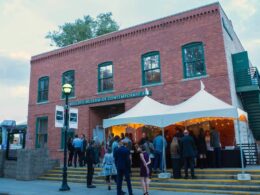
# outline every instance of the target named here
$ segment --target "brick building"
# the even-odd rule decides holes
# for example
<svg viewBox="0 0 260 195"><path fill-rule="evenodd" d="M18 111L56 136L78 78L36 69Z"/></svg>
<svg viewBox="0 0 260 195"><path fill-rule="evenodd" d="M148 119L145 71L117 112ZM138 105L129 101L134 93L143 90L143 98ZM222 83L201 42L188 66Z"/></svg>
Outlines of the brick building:
<svg viewBox="0 0 260 195"><path fill-rule="evenodd" d="M249 69L248 59L245 51L233 29L231 21L226 16L219 3L215 3L149 22L85 41L80 42L63 48L33 56L31 60L30 91L29 98L27 147L48 147L53 157L62 158L62 129L54 127L55 119L55 105L64 105L64 99L62 92L62 84L69 82L74 86L73 91L69 100L71 104L79 109L79 124L76 133L85 133L89 139L92 135L94 128L98 125L102 125L102 120L123 112L134 106L142 98L146 87L151 93L151 97L159 102L167 104L177 104L187 99L199 90L199 80L203 80L208 92L230 104L243 108L244 104L241 99L245 91L237 91L237 76L242 69L236 69L234 65Z"/></svg>

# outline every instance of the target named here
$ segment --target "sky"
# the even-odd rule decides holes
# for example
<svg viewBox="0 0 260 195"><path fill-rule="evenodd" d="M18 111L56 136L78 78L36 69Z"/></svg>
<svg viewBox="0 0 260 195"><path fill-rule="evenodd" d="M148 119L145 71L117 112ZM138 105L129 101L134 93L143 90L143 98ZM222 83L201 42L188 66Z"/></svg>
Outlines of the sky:
<svg viewBox="0 0 260 195"><path fill-rule="evenodd" d="M184 11L212 3L217 2L214 0L117 0L16 0L0 0L0 87L1 91L0 96L0 121L5 120L15 120L19 123L27 120L30 71L30 60L31 56L46 52L57 48L50 46L50 40L45 38L46 34L50 31L58 30L58 26L62 25L66 22L72 22L79 18L83 18L84 15L90 15L95 18L99 13L112 12L114 20L118 23L121 29L129 27ZM220 4L233 24L234 29L238 36L244 47L249 53L249 57L252 65L260 67L260 0L219 0Z"/></svg>

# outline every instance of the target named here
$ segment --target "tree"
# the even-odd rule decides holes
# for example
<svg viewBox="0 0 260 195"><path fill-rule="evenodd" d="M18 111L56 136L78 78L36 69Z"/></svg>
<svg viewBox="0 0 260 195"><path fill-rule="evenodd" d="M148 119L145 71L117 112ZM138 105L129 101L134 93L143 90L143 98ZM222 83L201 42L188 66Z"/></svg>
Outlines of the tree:
<svg viewBox="0 0 260 195"><path fill-rule="evenodd" d="M53 46L53 44L59 47L63 47L74 43L92 38L112 32L117 31L119 28L118 24L112 19L112 14L113 13L110 12L106 13L102 13L97 16L96 20L92 18L92 17L88 15L83 17L83 19L78 19L74 21L76 22L70 23L65 23L64 25L60 26L58 31L48 32L48 33L45 38L50 39L52 43L49 45Z"/></svg>

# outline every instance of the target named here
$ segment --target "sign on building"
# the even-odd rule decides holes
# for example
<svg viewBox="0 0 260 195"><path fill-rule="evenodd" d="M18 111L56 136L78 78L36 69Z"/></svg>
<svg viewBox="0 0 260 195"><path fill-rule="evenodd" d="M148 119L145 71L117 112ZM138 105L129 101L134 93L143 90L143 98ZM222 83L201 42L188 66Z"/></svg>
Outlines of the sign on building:
<svg viewBox="0 0 260 195"><path fill-rule="evenodd" d="M65 115L65 111L63 106L60 106L56 105L55 114L55 127L62 128L64 127ZM69 126L70 129L77 129L78 127L78 109L76 108L69 108Z"/></svg>
<svg viewBox="0 0 260 195"><path fill-rule="evenodd" d="M64 125L64 108L65 107L56 105L55 114L55 127L62 128Z"/></svg>
<svg viewBox="0 0 260 195"><path fill-rule="evenodd" d="M76 129L78 128L78 109L76 108L70 108L69 111L69 128Z"/></svg>

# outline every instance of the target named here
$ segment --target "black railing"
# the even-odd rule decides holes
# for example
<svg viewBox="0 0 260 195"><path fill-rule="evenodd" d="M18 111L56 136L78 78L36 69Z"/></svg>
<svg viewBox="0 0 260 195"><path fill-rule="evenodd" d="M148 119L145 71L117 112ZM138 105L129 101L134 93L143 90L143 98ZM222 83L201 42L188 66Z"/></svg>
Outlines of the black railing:
<svg viewBox="0 0 260 195"><path fill-rule="evenodd" d="M260 76L257 68L255 67L251 67L247 69L240 69L235 72L235 77L236 87L254 86L260 86Z"/></svg>

